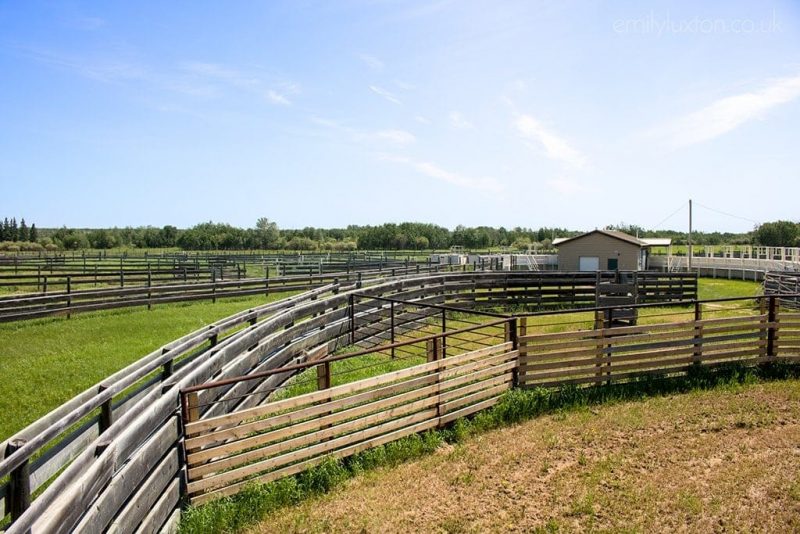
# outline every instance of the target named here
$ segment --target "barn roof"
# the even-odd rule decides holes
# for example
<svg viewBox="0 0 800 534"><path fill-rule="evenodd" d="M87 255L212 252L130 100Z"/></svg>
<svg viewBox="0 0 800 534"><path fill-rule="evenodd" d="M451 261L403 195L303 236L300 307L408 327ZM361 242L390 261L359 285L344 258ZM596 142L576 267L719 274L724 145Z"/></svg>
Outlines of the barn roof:
<svg viewBox="0 0 800 534"><path fill-rule="evenodd" d="M649 246L670 246L672 242L672 238L639 238Z"/></svg>
<svg viewBox="0 0 800 534"><path fill-rule="evenodd" d="M650 246L650 244L646 241L622 232L610 230L601 230L597 229L571 238L558 238L553 241L553 245L561 245L565 243L583 238L597 233L642 247Z"/></svg>

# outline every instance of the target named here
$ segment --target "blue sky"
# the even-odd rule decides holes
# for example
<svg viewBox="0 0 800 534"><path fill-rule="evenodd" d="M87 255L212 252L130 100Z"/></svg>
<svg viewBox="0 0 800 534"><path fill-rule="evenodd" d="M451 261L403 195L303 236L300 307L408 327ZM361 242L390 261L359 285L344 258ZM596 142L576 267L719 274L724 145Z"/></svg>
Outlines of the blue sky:
<svg viewBox="0 0 800 534"><path fill-rule="evenodd" d="M421 221L447 225L559 226L585 230L622 222L653 228L685 228L688 198L695 199L695 227L704 230L747 231L758 221L800 218L800 6L793 2L497 2L437 1L424 3L385 1L301 2L20 2L0 2L0 214L25 217L41 226L189 225L210 220L248 227L264 215L284 228Z"/></svg>

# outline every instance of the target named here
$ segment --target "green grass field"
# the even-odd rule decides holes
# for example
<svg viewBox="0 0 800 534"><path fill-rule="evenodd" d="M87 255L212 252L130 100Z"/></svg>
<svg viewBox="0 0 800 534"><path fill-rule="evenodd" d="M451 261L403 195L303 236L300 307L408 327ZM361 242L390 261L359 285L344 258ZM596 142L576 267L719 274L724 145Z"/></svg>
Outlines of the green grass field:
<svg viewBox="0 0 800 534"><path fill-rule="evenodd" d="M0 421L0 439L7 437L92 385L164 344L207 324L242 310L267 302L263 296L221 300L216 303L204 302L157 306L150 311L140 308L81 314L68 319L55 318L0 324L0 375L5 378L0 385L0 409L5 415ZM715 298L756 295L759 285L753 282L700 279L700 298ZM580 313L557 317L558 324L552 324L553 317L529 319L529 325L543 331L557 331L591 326L591 314ZM651 317L643 320L656 322L673 313L677 321L686 314L673 309L654 308L647 312ZM348 381L381 372L383 367L378 365L349 375ZM400 360L386 363L386 370L413 363ZM336 375L355 363L341 362L334 371ZM284 298L290 294L279 294L269 299ZM292 394L302 393L303 388L295 390Z"/></svg>
<svg viewBox="0 0 800 534"><path fill-rule="evenodd" d="M268 300L262 296L220 300L216 303L206 302L155 306L151 311L141 308L79 314L70 318L52 318L0 324L0 403L0 439L6 438L97 382L163 345L205 325L243 310L271 301L290 296L290 292L272 295Z"/></svg>

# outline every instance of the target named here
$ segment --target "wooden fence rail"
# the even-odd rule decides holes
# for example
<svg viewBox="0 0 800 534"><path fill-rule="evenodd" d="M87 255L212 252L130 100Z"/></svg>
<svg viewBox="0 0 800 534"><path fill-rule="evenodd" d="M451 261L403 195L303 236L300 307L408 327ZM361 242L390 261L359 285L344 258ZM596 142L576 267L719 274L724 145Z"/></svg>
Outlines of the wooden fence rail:
<svg viewBox="0 0 800 534"><path fill-rule="evenodd" d="M754 365L774 361L797 361L800 351L800 314L783 313L773 310L769 313L626 327L561 332L552 334L526 334L519 337L520 356L519 383L525 387L559 387L570 384L597 384L631 380L645 375L674 376L683 375L699 365L710 367L734 363L746 365ZM525 318L521 318L522 330L526 329Z"/></svg>
<svg viewBox="0 0 800 534"><path fill-rule="evenodd" d="M198 422L270 403L269 393L297 374L286 367L303 362L320 347L330 354L348 343L353 323L362 329L392 327L391 314L387 317L385 304L375 297L384 296L409 300L409 308L453 294L464 295L483 284L488 290L502 292L530 283L516 273L447 273L356 281L337 287L328 286L241 313L166 345L85 392L0 445L6 457L0 460L0 490L11 502L20 503L7 532L98 532L114 528L129 530L174 524L186 472L175 446L183 437L183 428L177 421L180 390L233 377L277 371L246 383L235 384L198 394L198 402L212 406L198 410ZM715 324L710 317L686 324L636 327L641 331L591 331L552 339L540 338L541 343L573 343L577 345L550 351L589 352L585 355L570 354L569 363L549 369L520 369L522 376L534 376L533 384L575 379L626 380L656 368L614 368L616 357L631 357L619 366L649 363L642 355L663 351L683 351L687 354L664 354L662 372L681 374L681 364L671 360L697 357L704 366L731 359L752 363L770 357L777 361L796 361L800 352L800 315L769 305L754 318ZM20 485L7 486L8 476L23 480L27 469L30 503L18 498ZM298 460L304 462L374 439L384 439L395 430L360 441ZM568 371L574 360L576 369L591 368L588 374L547 377L540 373ZM246 475L232 484L297 465L291 462ZM376 305L355 311L348 304L357 294L364 304L371 296ZM319 446L346 436L347 431L309 443L308 447ZM526 349L526 365L549 364ZM199 497L220 487L197 489ZM428 352L434 355L444 354L441 346ZM292 451L281 451L267 458L278 458ZM400 319L408 312L396 304ZM532 335L530 330L518 333L521 339ZM735 351L753 351L752 355L735 355ZM455 355L448 345L446 361ZM0 504L0 515L12 511ZM348 421L319 423L338 426ZM201 477L224 475L216 471ZM646 339L659 334L663 339ZM198 459L197 468L207 463ZM657 346L675 342L675 346Z"/></svg>
<svg viewBox="0 0 800 534"><path fill-rule="evenodd" d="M412 267L391 268L384 270L341 272L318 275L274 277L270 278L141 286L111 289L72 290L68 280L67 291L0 297L0 322L4 322L126 307L143 306L151 307L158 304L248 296L262 294L308 290L341 280L344 283L387 277L430 274L425 266L416 265ZM595 305L595 288L597 281L609 278L611 274L540 272L520 272L466 273L466 266L432 265L432 272L451 272L455 276L443 280L442 291L436 295L466 307L529 306L545 309L556 307L591 307ZM638 273L641 286L639 294L641 302L668 302L697 299L697 280L695 275L668 273ZM424 287L418 290L420 295L430 295Z"/></svg>
<svg viewBox="0 0 800 534"><path fill-rule="evenodd" d="M194 504L235 493L251 481L265 482L302 471L330 457L339 458L444 424L493 405L502 393L512 386L517 355L510 341L502 344L415 366L405 369L236 412L215 418L197 420L191 404L185 405L188 492Z"/></svg>

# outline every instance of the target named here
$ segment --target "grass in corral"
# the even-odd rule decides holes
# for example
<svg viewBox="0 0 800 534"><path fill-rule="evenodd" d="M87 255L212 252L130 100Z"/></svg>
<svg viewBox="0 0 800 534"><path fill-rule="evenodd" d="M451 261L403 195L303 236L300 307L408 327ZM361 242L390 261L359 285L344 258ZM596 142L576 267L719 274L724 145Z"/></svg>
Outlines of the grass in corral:
<svg viewBox="0 0 800 534"><path fill-rule="evenodd" d="M736 296L755 296L760 294L762 286L759 282L740 280L736 280L701 278L698 285L698 299L701 300L724 298Z"/></svg>
<svg viewBox="0 0 800 534"><path fill-rule="evenodd" d="M8 415L0 420L0 439L7 437L85 389L162 345L215 320L267 301L260 295L248 298L220 299L216 304L207 302L155 306L151 312L141 308L116 310L75 315L71 319L55 318L0 324L0 375L7 377L0 385L0 409ZM529 333L563 331L592 327L593 315L585 312L556 316L528 318ZM699 291L702 299L755 294L759 285L753 282L700 279ZM675 320L689 320L689 311L670 308L653 308L642 312L641 323L665 320L665 314L673 314ZM379 367L368 371L370 376L384 372ZM269 300L286 297L291 294L272 295ZM389 366L414 364L402 360ZM351 373L347 381L358 379L358 373ZM365 370L359 378L366 377Z"/></svg>
<svg viewBox="0 0 800 534"><path fill-rule="evenodd" d="M702 438L719 436L738 443L737 432L772 430L783 433L765 464L760 446L771 442L763 437L745 440L746 451L729 451L746 464L748 476L761 475L759 490L770 495L770 511L785 509L796 490L797 480L774 481L775 472L796 472L799 466L796 454L777 456L784 442L798 436L800 385L797 367L778 366L747 370L733 367L713 373L701 369L684 379L659 380L647 379L625 385L550 390L511 390L495 407L445 428L414 435L358 454L346 460L330 460L302 474L262 485L252 484L242 493L188 509L182 517L181 533L239 532L265 519L254 532L310 532L461 531L562 529L573 530L620 528L629 522L638 530L694 524L700 529L718 519L719 514L707 513L709 501L719 509L744 505L747 511L758 510L766 501L735 497L729 502L714 492L721 487L734 488L744 480L732 471L722 482L705 485L702 477L728 457L718 444ZM774 526L798 526L797 516L784 512L770 517ZM753 529L760 524L738 514L730 526ZM686 466L699 475L683 486ZM657 490L664 479L671 483L663 497ZM659 447L664 436L672 445ZM383 469L417 459L396 469Z"/></svg>
<svg viewBox="0 0 800 534"><path fill-rule="evenodd" d="M394 358L390 350L381 350L379 345L375 347L376 352L337 361L331 363L331 387L345 384L418 365L427 362L426 343L419 342L396 348ZM458 334L457 339L451 340L448 354L455 355L485 347L487 342L484 336L490 334L497 337L491 343L499 342L501 333L501 325L494 327L483 327L476 331ZM273 393L272 400L278 400L317 391L317 367L312 367L293 377L282 387ZM440 332L441 325L431 322L423 328L406 332L396 337L396 342L411 342L415 339ZM474 326L475 316L471 314L449 313L448 318L448 330L455 330ZM347 347L336 352L336 356L361 351L358 347ZM470 318L468 323L460 319L462 315Z"/></svg>
<svg viewBox="0 0 800 534"><path fill-rule="evenodd" d="M5 377L0 383L0 413L5 414L0 420L0 440L11 435L94 384L163 345L203 326L240 311L282 298L289 297L289 293L273 294L268 299L263 296L229 299L220 299L217 303L203 302L154 306L152 310L137 308L78 314L70 318L51 318L0 324L0 376Z"/></svg>

